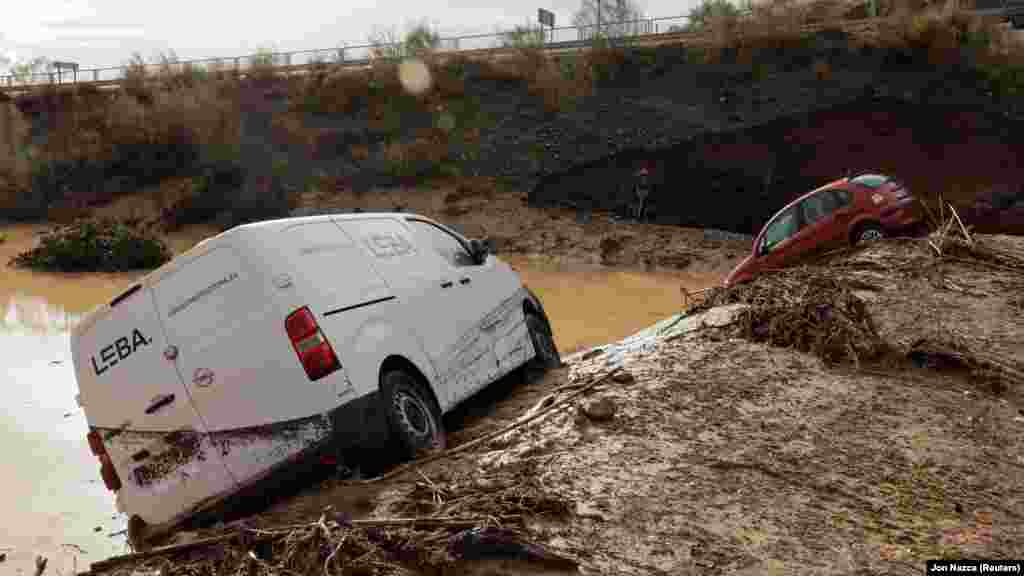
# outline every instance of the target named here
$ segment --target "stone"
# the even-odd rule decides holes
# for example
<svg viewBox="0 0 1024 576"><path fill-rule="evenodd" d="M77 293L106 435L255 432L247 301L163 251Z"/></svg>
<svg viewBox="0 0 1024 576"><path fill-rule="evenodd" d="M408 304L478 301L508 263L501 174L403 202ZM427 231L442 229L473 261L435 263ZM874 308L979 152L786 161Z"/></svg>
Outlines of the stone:
<svg viewBox="0 0 1024 576"><path fill-rule="evenodd" d="M630 372L622 371L613 376L612 379L615 382L625 384L629 384L635 382L636 380L635 378Z"/></svg>
<svg viewBox="0 0 1024 576"><path fill-rule="evenodd" d="M601 398L587 401L580 406L580 411L588 418L593 421L600 422L609 421L614 418L616 411L616 405L608 398Z"/></svg>

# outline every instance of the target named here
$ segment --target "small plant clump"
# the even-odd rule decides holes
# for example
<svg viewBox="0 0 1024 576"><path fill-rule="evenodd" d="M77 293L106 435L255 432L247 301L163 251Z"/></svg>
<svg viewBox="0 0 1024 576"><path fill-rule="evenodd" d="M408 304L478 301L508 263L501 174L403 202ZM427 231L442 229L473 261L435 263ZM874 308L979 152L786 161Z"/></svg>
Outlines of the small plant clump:
<svg viewBox="0 0 1024 576"><path fill-rule="evenodd" d="M52 229L42 234L38 246L11 259L12 266L45 271L72 272L97 271L102 272L113 272L155 268L171 259L170 251L162 240L138 226L114 220L79 220L68 225Z"/></svg>

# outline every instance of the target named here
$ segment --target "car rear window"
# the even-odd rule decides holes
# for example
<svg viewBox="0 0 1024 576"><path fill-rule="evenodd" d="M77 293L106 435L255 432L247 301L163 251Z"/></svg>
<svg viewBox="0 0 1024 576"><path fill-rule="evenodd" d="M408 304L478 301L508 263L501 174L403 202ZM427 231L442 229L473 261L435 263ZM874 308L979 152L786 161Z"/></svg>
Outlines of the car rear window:
<svg viewBox="0 0 1024 576"><path fill-rule="evenodd" d="M862 174L851 179L851 182L871 188L878 188L890 180L887 176L875 174Z"/></svg>

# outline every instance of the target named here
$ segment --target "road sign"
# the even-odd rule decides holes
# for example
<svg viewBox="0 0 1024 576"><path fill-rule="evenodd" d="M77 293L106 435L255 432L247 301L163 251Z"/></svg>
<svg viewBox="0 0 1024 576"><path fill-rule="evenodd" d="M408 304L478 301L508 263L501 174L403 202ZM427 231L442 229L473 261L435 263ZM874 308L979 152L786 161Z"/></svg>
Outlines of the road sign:
<svg viewBox="0 0 1024 576"><path fill-rule="evenodd" d="M538 22L543 25L553 28L555 24L555 18L554 13L538 7Z"/></svg>

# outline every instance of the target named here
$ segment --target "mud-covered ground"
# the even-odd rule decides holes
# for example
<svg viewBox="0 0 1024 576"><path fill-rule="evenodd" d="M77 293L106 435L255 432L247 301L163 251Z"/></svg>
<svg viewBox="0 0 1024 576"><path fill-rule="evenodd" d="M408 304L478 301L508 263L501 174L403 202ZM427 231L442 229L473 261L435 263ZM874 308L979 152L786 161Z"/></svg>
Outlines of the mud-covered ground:
<svg viewBox="0 0 1024 576"><path fill-rule="evenodd" d="M1020 558L1024 552L1022 485L1024 478L1024 301L1024 244L1019 237L976 236L974 248L945 242L941 258L925 239L888 241L837 255L824 263L771 276L729 292L715 292L693 313L623 342L567 357L565 367L533 381L500 383L448 418L455 454L402 471L381 481L331 480L235 526L179 537L179 541L240 529L245 539L143 560L145 566L167 566L167 573L227 573L246 565L306 574L364 569L364 573L392 573L789 574L920 573L927 558ZM490 557L497 544L526 541L544 548L516 545L517 559L481 562L471 552ZM859 362L835 361L799 349L828 350L830 343L840 342ZM768 326L776 316L790 319L786 327ZM795 343L789 349L772 345L786 338ZM498 434L519 419L520 427Z"/></svg>
<svg viewBox="0 0 1024 576"><path fill-rule="evenodd" d="M399 210L426 215L453 226L469 236L489 236L496 240L498 252L544 257L558 261L630 268L686 270L695 272L724 274L749 252L753 239L741 236L722 236L702 229L644 223L615 219L613 213L605 211L585 212L528 206L525 192L497 191L485 183L455 187L442 185L414 190L388 189L357 195L347 191L322 194L312 193L301 196L298 214L360 210L366 211Z"/></svg>

